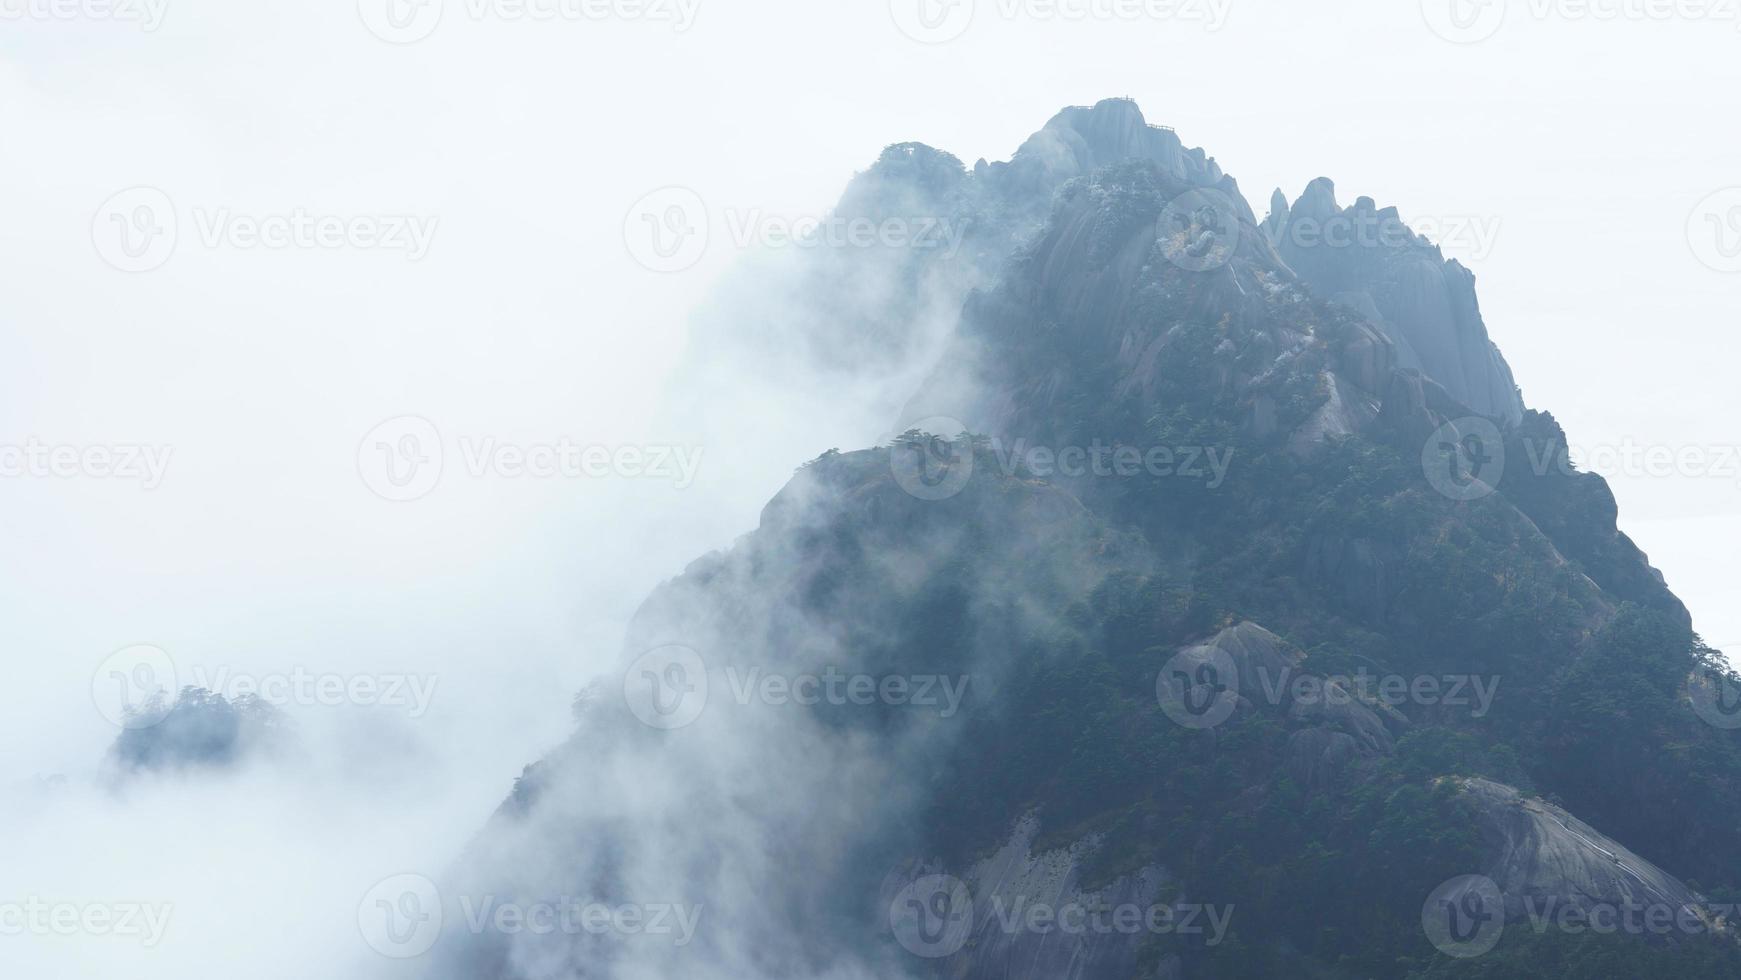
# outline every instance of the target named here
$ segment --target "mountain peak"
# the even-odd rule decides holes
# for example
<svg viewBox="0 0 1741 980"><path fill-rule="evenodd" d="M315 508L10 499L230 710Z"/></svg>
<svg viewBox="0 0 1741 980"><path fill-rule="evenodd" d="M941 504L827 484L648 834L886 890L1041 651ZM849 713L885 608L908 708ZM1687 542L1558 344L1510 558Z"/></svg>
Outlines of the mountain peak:
<svg viewBox="0 0 1741 980"><path fill-rule="evenodd" d="M1102 100L1092 106L1071 106L1060 111L1018 149L1010 164L1019 170L1039 171L1054 182L1091 173L1103 167L1132 159L1153 161L1171 175L1201 186L1216 186L1224 176L1216 162L1201 149L1186 147L1172 128L1149 123L1138 104L1126 97Z"/></svg>
<svg viewBox="0 0 1741 980"><path fill-rule="evenodd" d="M1311 219L1322 219L1327 218L1341 211L1336 196L1336 189L1334 181L1327 177L1319 177L1310 182L1290 210L1292 215Z"/></svg>

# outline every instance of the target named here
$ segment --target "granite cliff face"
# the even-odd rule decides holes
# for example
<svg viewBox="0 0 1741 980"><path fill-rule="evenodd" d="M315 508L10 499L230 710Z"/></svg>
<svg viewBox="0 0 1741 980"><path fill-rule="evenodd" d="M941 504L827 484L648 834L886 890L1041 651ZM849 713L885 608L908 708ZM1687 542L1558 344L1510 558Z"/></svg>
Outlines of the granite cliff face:
<svg viewBox="0 0 1741 980"><path fill-rule="evenodd" d="M709 911L683 944L483 931L446 937L435 974L468 980L589 977L1104 978L1443 976L1451 963L1421 916L1439 885L1486 876L1503 900L1502 922L1549 898L1587 911L1613 901L1684 907L1741 884L1741 745L1687 707L1690 676L1712 665L1680 602L1617 526L1618 510L1600 477L1526 465L1530 452L1565 441L1552 417L1526 410L1475 303L1472 277L1411 232L1343 250L1312 244L1311 226L1392 222L1367 199L1340 209L1326 180L1260 224L1219 165L1121 99L1061 112L1007 161L974 166L914 143L894 146L847 190L841 209L860 215L973 214L980 222L953 256L880 251L819 255L792 280L788 328L809 330L803 368L914 382L898 437L885 446L813 459L767 506L755 531L659 588L633 620L620 673L586 692L573 740L529 769L455 876L452 893L689 904ZM1551 935L1547 952L1515 929L1482 976L1539 976L1539 957L1594 956L1579 936ZM1650 953L1687 975L1724 976L1737 948L1724 936ZM1130 930L1058 929L1058 910L1129 912ZM1214 933L1175 928L1185 911L1226 916Z"/></svg>
<svg viewBox="0 0 1741 980"><path fill-rule="evenodd" d="M1447 262L1437 246L1407 229L1395 207L1380 209L1366 196L1347 209L1338 206L1333 181L1320 177L1289 207L1278 191L1265 225L1284 261L1319 294L1351 308L1384 333L1395 346L1398 367L1417 370L1440 385L1453 398L1476 413L1514 424L1522 420L1524 404L1508 364L1490 339L1477 302L1474 275L1456 260Z"/></svg>
<svg viewBox="0 0 1741 980"><path fill-rule="evenodd" d="M1598 909L1657 908L1702 916L1707 914L1707 901L1676 879L1556 805L1527 797L1513 788L1482 779L1468 779L1458 785L1477 813L1493 861L1484 872L1498 885L1506 900L1508 919L1523 920L1532 908L1572 907L1588 914Z"/></svg>

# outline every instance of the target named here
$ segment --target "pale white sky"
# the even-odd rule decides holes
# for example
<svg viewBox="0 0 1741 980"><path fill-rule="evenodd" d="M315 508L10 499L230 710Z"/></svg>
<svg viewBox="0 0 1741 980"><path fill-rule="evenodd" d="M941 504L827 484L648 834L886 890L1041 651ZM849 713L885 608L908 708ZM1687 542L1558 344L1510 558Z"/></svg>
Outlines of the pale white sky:
<svg viewBox="0 0 1741 980"><path fill-rule="evenodd" d="M90 674L111 650L151 642L189 665L229 665L240 671L439 672L444 692L416 734L456 763L436 806L461 840L528 760L564 734L568 694L617 651L622 622L654 583L744 531L793 467L825 448L867 443L879 433L871 419L798 417L721 405L769 434L754 458L706 458L692 488L658 480L466 477L459 440L619 444L683 438L652 429L690 309L738 255L718 234L694 269L661 276L638 265L624 241L624 216L645 193L673 184L695 189L713 214L821 214L885 143L918 139L972 160L1005 158L1060 107L1125 94L1235 174L1260 215L1278 184L1293 196L1320 174L1423 222L1483 232L1447 244L1477 272L1486 319L1534 407L1552 409L1581 447L1741 447L1741 395L1733 381L1741 275L1714 270L1726 260L1695 209L1741 179L1741 24L1724 10L1654 21L1616 0L1607 19L1574 16L1541 0L1465 9L1478 32L1503 8L1498 33L1472 44L1444 40L1439 0L1231 0L1158 6L1174 16L1115 16L1144 6L1027 4L997 0L935 11L958 38L918 44L896 25L922 23L903 0L708 0L637 19L527 18L508 0L448 0L429 36L400 46L377 38L389 0L244 5L220 0L127 0L122 11L162 18L156 29L25 0L0 0L0 444L173 447L162 486L83 478L0 478L0 783L87 766L112 738L90 697ZM1710 641L1740 640L1741 461L1717 475L1618 476L1623 526L1651 553ZM204 241L212 226L296 212L320 216L436 220L426 256L358 247L265 249ZM447 444L449 469L437 491L409 505L381 501L358 474L358 444L377 423L406 414L431 419ZM179 223L175 253L154 272L117 272L92 240L111 195L143 185L168 195ZM332 924L319 916L282 940L299 949ZM1741 198L1703 205L1722 220Z"/></svg>

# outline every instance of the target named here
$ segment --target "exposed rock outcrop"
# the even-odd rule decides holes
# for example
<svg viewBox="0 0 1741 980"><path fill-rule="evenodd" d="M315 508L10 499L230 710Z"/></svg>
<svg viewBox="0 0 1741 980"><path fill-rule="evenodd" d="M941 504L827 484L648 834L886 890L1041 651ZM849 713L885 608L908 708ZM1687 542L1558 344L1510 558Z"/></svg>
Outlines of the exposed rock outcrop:
<svg viewBox="0 0 1741 980"><path fill-rule="evenodd" d="M955 980L1092 980L1115 977L1167 980L1179 976L1177 959L1169 956L1153 966L1140 963L1144 946L1156 939L1158 928L1185 928L1219 940L1210 931L1226 920L1202 912L1150 913L1182 901L1182 886L1161 867L1147 867L1096 888L1083 885L1083 863L1101 844L1093 836L1059 849L1035 852L1039 821L1030 815L1018 822L1008 842L956 878L964 885L965 908L953 910L964 917L961 949L939 960L939 973ZM883 905L899 903L904 890L945 869L917 864L884 882ZM1112 918L1115 911L1124 918L1116 923ZM1178 924L1189 914L1190 926ZM953 941L934 952L954 947Z"/></svg>
<svg viewBox="0 0 1741 980"><path fill-rule="evenodd" d="M1672 876L1559 807L1542 800L1526 797L1516 789L1483 778L1461 779L1462 798L1474 807L1491 864L1482 872L1496 883L1504 896L1508 919L1524 919L1530 912L1564 906L1587 913L1595 909L1660 908L1676 913L1685 908L1703 915L1704 898Z"/></svg>
<svg viewBox="0 0 1741 980"><path fill-rule="evenodd" d="M1691 625L1691 614L1669 589L1663 574L1651 565L1648 557L1619 527L1619 506L1607 481L1597 474L1577 472L1570 463L1565 432L1551 414L1530 411L1519 426L1506 434L1503 450L1507 464L1499 488L1507 498L1532 519L1566 557L1580 562L1595 583L1618 597L1662 612L1684 624Z"/></svg>
<svg viewBox="0 0 1741 980"><path fill-rule="evenodd" d="M1273 205L1267 232L1276 236L1276 247L1283 259L1321 295L1342 302L1378 327L1395 343L1399 366L1418 370L1441 385L1453 399L1482 415L1514 423L1522 419L1524 405L1509 365L1491 341L1477 301L1473 274L1458 261L1446 261L1439 247L1407 229L1395 208L1378 209L1368 197L1345 209L1337 204L1333 182L1321 177L1311 183L1291 208Z"/></svg>
<svg viewBox="0 0 1741 980"><path fill-rule="evenodd" d="M1238 711L1266 711L1283 715L1297 729L1289 744L1288 768L1302 784L1318 789L1328 789L1350 764L1391 754L1396 735L1407 729L1408 721L1395 710L1378 703L1368 703L1339 681L1304 671L1305 654L1256 623L1245 622L1224 630L1205 642L1181 649L1172 666L1188 676L1213 677L1238 700ZM1233 677L1219 676L1230 665Z"/></svg>

